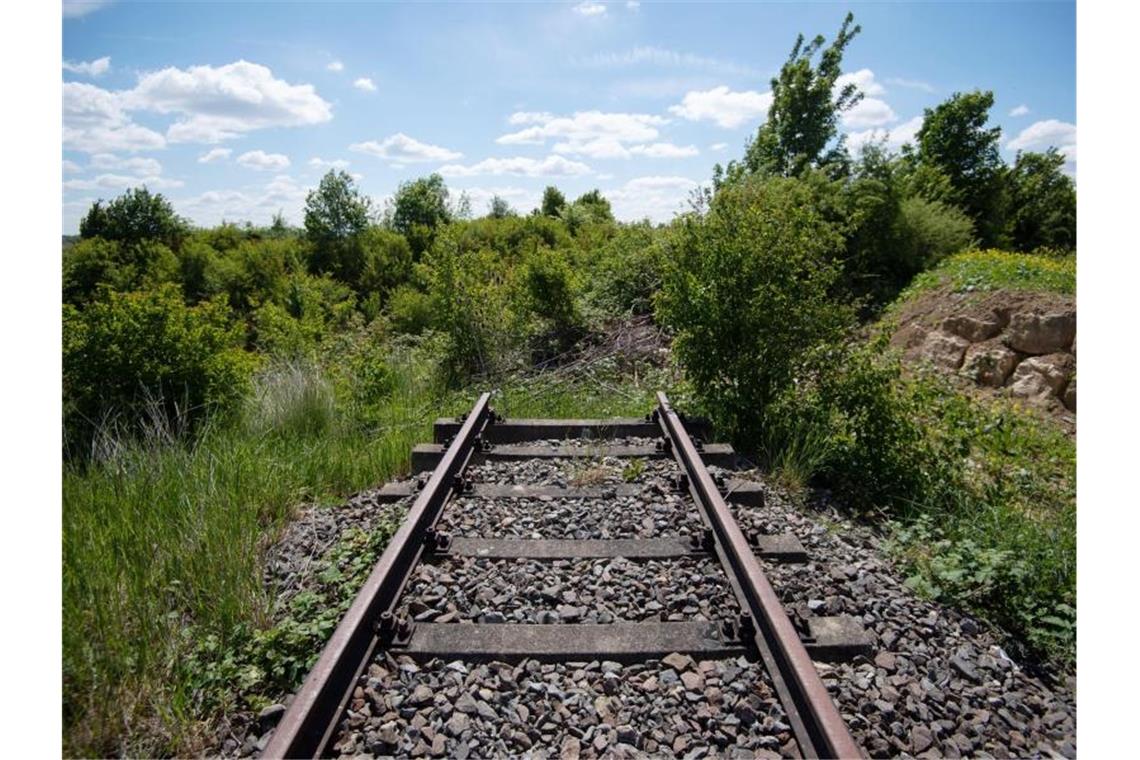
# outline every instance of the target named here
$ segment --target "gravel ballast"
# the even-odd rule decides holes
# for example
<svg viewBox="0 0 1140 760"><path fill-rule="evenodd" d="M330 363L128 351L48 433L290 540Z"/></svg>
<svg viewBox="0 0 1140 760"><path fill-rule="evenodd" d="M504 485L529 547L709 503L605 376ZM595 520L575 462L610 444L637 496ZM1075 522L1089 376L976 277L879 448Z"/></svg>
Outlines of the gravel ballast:
<svg viewBox="0 0 1140 760"><path fill-rule="evenodd" d="M1014 661L1002 647L1002 634L974 618L917 596L886 558L875 531L845 520L822 492L803 504L766 485L764 507L729 505L745 532L796 534L809 553L806 565L762 563L790 616L801 621L821 615L854 615L873 637L873 654L843 663L815 663L857 742L870 757L1075 757L1075 685L1070 675L1039 671ZM694 662L679 655L637 663L539 663L415 662L381 653L360 680L331 748L338 754L444 757L615 757L655 755L689 758L795 756L797 749L765 672L745 659ZM496 560L451 557L418 567L399 604L415 620L452 623L557 624L719 619L735 615L736 603L716 558L661 559ZM629 460L589 457L584 459L493 461L468 469L467 478L478 483L593 487L631 483L641 489L637 496L582 499L461 497L446 507L439 527L455 536L551 539L654 538L695 534L702 525L687 494L674 493L675 462L649 459L630 469ZM389 509L365 491L333 519L325 515L290 533L274 551L267 579L275 587L303 588L306 568L346 525L367 525ZM278 712L255 719L225 747L225 754L256 754L267 742Z"/></svg>

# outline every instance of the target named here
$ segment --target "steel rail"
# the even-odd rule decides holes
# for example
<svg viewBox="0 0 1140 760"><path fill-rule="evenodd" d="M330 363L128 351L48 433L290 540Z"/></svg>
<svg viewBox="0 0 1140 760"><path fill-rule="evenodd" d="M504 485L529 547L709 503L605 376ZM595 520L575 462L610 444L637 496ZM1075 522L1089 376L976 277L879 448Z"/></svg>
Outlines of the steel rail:
<svg viewBox="0 0 1140 760"><path fill-rule="evenodd" d="M323 754L360 674L367 665L380 640L379 626L389 626L393 623L392 612L402 590L424 551L429 528L433 526L456 485L456 477L466 465L487 424L495 417L489 405L490 393L484 393L479 398L410 509L402 525L392 538L360 591L333 634L275 731L262 756L266 758L318 757Z"/></svg>
<svg viewBox="0 0 1140 760"><path fill-rule="evenodd" d="M755 557L752 549L733 517L680 418L663 392L657 392L658 408L655 415L678 463L686 474L691 492L714 534L717 551L739 590L742 606L750 616L741 618L741 629L751 626L757 647L774 681L804 757L857 758L862 756L772 586Z"/></svg>

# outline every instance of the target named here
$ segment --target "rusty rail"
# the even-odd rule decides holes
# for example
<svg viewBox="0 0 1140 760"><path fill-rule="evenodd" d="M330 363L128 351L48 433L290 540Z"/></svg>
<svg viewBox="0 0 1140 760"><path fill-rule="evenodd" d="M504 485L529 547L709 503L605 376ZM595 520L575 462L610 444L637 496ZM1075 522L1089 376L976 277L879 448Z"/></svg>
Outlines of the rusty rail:
<svg viewBox="0 0 1140 760"><path fill-rule="evenodd" d="M678 463L687 477L690 490L706 521L714 532L716 550L729 573L743 611L740 627L745 631L751 626L757 647L774 682L804 757L857 758L862 756L781 603L703 462L697 447L686 431L680 416L673 410L665 393L657 392L658 408L655 415Z"/></svg>
<svg viewBox="0 0 1140 760"><path fill-rule="evenodd" d="M290 757L318 757L322 755L359 675L368 664L381 636L387 637L397 632L388 630L394 623L392 611L430 536L429 530L435 523L455 484L455 475L461 472L494 413L489 406L490 393L480 396L409 511L402 526L392 538L369 577L340 623L279 724L263 754L267 758Z"/></svg>

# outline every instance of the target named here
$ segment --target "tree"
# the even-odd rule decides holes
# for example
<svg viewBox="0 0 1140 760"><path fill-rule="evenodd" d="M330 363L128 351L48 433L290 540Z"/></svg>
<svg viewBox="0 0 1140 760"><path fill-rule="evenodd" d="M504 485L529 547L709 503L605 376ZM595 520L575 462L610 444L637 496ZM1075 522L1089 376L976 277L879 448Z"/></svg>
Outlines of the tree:
<svg viewBox="0 0 1140 760"><path fill-rule="evenodd" d="M541 207L541 214L550 217L558 217L567 204L565 196L554 186L547 186L544 190Z"/></svg>
<svg viewBox="0 0 1140 760"><path fill-rule="evenodd" d="M825 148L836 135L839 114L857 104L863 97L854 83L848 83L835 94L835 85L841 73L843 50L861 30L860 26L851 27L854 17L848 13L834 41L822 53L818 66L813 68L812 59L823 47L826 38L819 34L805 47L803 34L799 35L788 59L782 67L778 78L771 79L773 99L768 111L767 119L746 151L743 167L747 172L797 176L810 166L825 164L846 151L841 146L820 159ZM730 176L735 173L730 164Z"/></svg>
<svg viewBox="0 0 1140 760"><path fill-rule="evenodd" d="M97 201L90 209L80 224L80 234L82 238L98 237L128 245L134 245L146 240L160 242L176 250L188 230L188 224L176 215L170 203L160 194L152 194L144 187L127 190L104 207L102 200Z"/></svg>
<svg viewBox="0 0 1140 760"><path fill-rule="evenodd" d="M594 189L583 194L573 204L587 211L592 221L599 222L610 222L614 221L610 202L604 197L598 189Z"/></svg>
<svg viewBox="0 0 1140 760"><path fill-rule="evenodd" d="M1072 249L1076 247L1076 194L1073 181L1061 171L1066 159L1054 147L1045 152L1019 152L1008 178L1010 219L1010 227L1014 248L1028 252L1041 247Z"/></svg>
<svg viewBox="0 0 1140 760"><path fill-rule="evenodd" d="M494 195L490 202L489 217L499 219L516 216L515 212L507 201L498 195Z"/></svg>
<svg viewBox="0 0 1140 760"><path fill-rule="evenodd" d="M414 225L421 225L434 231L442 225L451 221L452 215L448 206L449 191L442 177L438 173L409 182L401 183L395 195L394 202L393 227L402 234L408 235Z"/></svg>
<svg viewBox="0 0 1140 760"><path fill-rule="evenodd" d="M307 238L319 248L328 244L347 240L361 233L368 227L371 210L371 201L358 190L352 177L343 171L330 170L321 180L317 189L308 193L305 204L304 221Z"/></svg>
<svg viewBox="0 0 1140 760"><path fill-rule="evenodd" d="M952 202L961 207L973 220L983 245L996 246L1003 242L1004 213L1003 184L1004 165L999 154L1001 127L986 128L989 110L994 102L993 92L974 91L969 93L954 93L950 99L932 109L925 109L923 124L917 135L919 161L936 167L945 174L952 189Z"/></svg>

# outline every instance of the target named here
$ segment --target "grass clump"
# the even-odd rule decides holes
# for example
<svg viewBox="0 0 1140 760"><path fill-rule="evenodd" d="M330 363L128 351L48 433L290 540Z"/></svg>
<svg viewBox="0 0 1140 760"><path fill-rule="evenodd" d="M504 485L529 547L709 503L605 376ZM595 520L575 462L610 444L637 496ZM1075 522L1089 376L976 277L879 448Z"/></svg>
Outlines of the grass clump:
<svg viewBox="0 0 1140 760"><path fill-rule="evenodd" d="M964 253L949 257L936 267L918 275L898 299L899 304L919 293L948 285L956 292L988 291L1002 289L1038 292L1048 292L1069 295L1076 293L1076 257L1074 253L1054 255L1017 253L995 250L984 250Z"/></svg>

